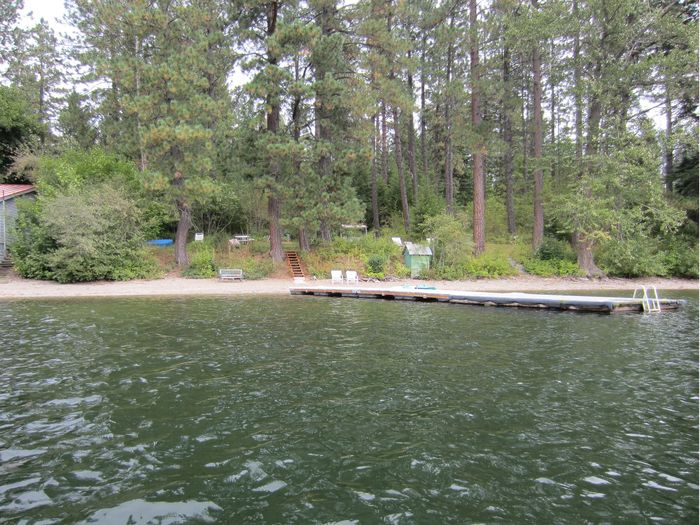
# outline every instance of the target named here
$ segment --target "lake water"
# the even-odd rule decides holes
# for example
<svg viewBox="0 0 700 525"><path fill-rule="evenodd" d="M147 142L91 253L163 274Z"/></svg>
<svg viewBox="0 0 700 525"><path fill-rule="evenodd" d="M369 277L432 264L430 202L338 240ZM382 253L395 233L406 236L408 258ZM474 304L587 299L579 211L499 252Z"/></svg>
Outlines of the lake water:
<svg viewBox="0 0 700 525"><path fill-rule="evenodd" d="M416 303L299 297L0 301L0 523L269 523L402 524L495 522L516 523L698 523L698 314L697 293L667 294L691 300L680 312L613 316Z"/></svg>

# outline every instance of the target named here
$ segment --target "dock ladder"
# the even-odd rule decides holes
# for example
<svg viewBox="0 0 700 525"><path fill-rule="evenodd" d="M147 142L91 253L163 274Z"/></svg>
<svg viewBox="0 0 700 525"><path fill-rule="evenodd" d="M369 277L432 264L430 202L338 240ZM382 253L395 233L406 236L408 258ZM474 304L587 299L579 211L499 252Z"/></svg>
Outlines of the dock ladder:
<svg viewBox="0 0 700 525"><path fill-rule="evenodd" d="M642 286L634 290L633 299L637 299L637 293L640 292L640 298L642 302L643 312L660 312L661 310L660 302L656 287L654 286L649 287L649 291L646 286ZM653 291L653 296L649 293Z"/></svg>

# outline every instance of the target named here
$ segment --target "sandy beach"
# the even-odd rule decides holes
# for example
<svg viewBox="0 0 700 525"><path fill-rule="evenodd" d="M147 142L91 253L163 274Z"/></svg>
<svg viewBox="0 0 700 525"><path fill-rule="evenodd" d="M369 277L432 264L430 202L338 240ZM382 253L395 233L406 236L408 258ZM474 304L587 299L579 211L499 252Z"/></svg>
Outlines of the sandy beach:
<svg viewBox="0 0 700 525"><path fill-rule="evenodd" d="M291 279L271 279L222 282L215 278L207 279L190 279L178 277L167 277L162 279L68 284L24 279L11 274L0 278L0 299L91 297L158 296L253 295L288 294L290 289L298 285ZM660 292L672 290L698 290L698 280L653 278L633 279L542 278L531 276L520 276L515 278L460 281L430 281L406 280L382 282L363 282L352 287L389 287L415 284L434 286L441 289L476 291L513 292L579 291L632 290L639 286L655 286ZM305 285L330 286L330 280L307 280Z"/></svg>

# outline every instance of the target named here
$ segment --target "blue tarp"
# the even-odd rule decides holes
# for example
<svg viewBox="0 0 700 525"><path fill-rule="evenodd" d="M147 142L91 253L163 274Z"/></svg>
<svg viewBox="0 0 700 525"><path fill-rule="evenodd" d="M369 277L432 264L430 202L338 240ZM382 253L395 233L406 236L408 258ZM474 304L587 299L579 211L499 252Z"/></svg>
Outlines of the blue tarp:
<svg viewBox="0 0 700 525"><path fill-rule="evenodd" d="M147 244L153 245L164 246L173 244L173 240L171 239L155 239L153 240L149 240L148 239Z"/></svg>

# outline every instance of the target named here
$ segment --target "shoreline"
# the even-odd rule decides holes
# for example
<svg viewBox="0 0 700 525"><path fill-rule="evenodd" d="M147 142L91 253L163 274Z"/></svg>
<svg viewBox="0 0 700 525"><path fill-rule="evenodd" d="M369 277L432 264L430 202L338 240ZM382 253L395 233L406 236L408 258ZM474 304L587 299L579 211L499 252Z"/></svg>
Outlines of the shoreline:
<svg viewBox="0 0 700 525"><path fill-rule="evenodd" d="M10 299L74 298L93 297L143 297L289 295L289 290L299 285L290 278L276 278L248 281L220 281L216 278L204 279L190 279L179 277L167 277L155 280L105 281L85 283L61 284L51 281L39 281L10 275L0 278L0 301ZM698 290L698 280L690 279L644 278L627 279L609 278L599 279L577 278L547 278L531 276L520 276L511 278L458 281L439 281L406 279L383 282L361 282L352 288L389 287L407 285L426 285L449 290L502 292L563 292L620 290L631 291L640 286L655 286L660 293L675 290ZM330 286L330 280L309 280L304 284L308 286Z"/></svg>

